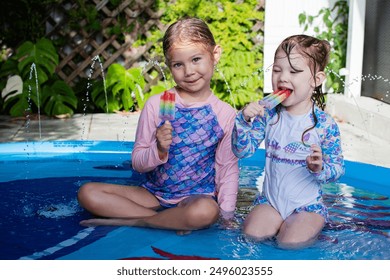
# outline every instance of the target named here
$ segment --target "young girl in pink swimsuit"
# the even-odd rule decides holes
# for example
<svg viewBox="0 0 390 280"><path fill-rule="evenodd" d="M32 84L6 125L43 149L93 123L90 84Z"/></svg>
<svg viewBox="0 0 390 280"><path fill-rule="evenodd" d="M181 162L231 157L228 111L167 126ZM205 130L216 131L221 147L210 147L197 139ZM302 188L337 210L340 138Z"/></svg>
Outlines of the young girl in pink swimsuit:
<svg viewBox="0 0 390 280"><path fill-rule="evenodd" d="M231 133L236 112L231 106L217 98L210 89L210 82L216 65L220 59L221 49L215 42L213 36L208 27L201 19L188 18L177 21L168 28L163 39L164 56L177 86L168 91L175 95L175 118L170 121L164 121L159 117L160 99L161 94L150 97L143 109L140 116L132 158L133 169L146 174L147 180L140 186L123 186L93 182L83 185L79 191L78 198L81 205L92 213L103 218L85 220L80 223L85 226L106 225L121 225L171 229L183 234L192 230L205 228L215 223L220 215L227 219L232 217L235 209L238 187L238 160L231 150Z"/></svg>

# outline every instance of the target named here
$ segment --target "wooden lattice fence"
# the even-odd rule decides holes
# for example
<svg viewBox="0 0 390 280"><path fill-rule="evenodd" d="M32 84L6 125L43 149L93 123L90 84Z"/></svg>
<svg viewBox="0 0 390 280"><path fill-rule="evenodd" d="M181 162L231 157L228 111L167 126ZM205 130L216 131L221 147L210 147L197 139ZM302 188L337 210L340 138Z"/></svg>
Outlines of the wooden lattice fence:
<svg viewBox="0 0 390 280"><path fill-rule="evenodd" d="M151 85L156 84L158 80L164 80L160 65L148 62L155 59L150 57L150 50L153 46L154 42L148 42L139 46L133 46L138 37L150 37L150 29L158 29L164 32L167 27L159 21L164 11L153 11L154 0L122 0L121 4L115 8L110 8L110 0L87 0L83 1L69 0L63 0L59 6L54 9L46 23L49 38L53 40L61 39L64 44L59 50L60 62L56 70L57 75L71 86L75 86L80 79L89 78L91 66L94 58L98 57L102 61L103 71L107 71L108 67L113 63L120 63L127 69L133 67L144 66L144 77L147 82L144 91L148 91ZM71 12L89 6L96 10L100 26L99 30L88 30L88 22L85 18L79 21L76 28L71 25ZM118 17L125 18L125 26L132 26L131 31L125 32L120 35L112 35L109 30L118 24ZM263 20L256 20L252 30L259 34L263 32L264 24ZM101 68L95 66L91 79L102 77ZM255 10L264 10L265 0L259 0ZM263 37L252 38L255 44L263 44ZM238 6L243 0L237 0ZM162 62L162 57L157 59Z"/></svg>
<svg viewBox="0 0 390 280"><path fill-rule="evenodd" d="M163 31L165 27L159 20L163 11L153 11L151 7L155 1L153 0L125 0L115 9L109 9L109 0L85 0L84 5L94 5L101 21L101 28L99 31L87 32L85 28L88 22L84 19L79 23L80 29L76 30L69 25L69 14L71 10L82 8L74 1L63 1L61 5L54 10L47 22L48 36L52 39L62 38L66 44L59 50L60 62L55 72L66 82L73 87L80 78L88 78L93 60L97 57L102 61L103 69L106 70L111 64L116 62L121 64L126 68L134 67L150 60L148 51L152 46L152 42L138 47L133 46L134 42L140 34L146 36L151 28L157 28ZM133 26L132 31L124 34L124 40L117 35L111 35L108 31L109 27L115 26L118 22L118 16L119 14L126 19L126 26ZM150 63L145 66L145 79L149 85L162 78L160 71L155 64ZM97 77L102 74L99 66L93 72L92 79ZM158 76L147 75L154 70L157 70ZM136 19L143 18L142 24Z"/></svg>

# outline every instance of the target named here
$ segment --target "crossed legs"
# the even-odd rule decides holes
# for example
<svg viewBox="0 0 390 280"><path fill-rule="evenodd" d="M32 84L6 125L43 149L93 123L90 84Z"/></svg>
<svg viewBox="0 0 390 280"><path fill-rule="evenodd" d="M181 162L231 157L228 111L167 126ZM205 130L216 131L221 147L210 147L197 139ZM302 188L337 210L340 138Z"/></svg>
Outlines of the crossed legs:
<svg viewBox="0 0 390 280"><path fill-rule="evenodd" d="M203 195L195 195L188 198L179 203L177 207L166 209L161 211L157 211L160 207L159 201L152 194L142 187L124 186L101 183L87 183L80 188L78 195L79 203L88 211L98 216L108 218L100 218L81 221L80 224L85 226L108 225L146 227L177 230L179 233L208 227L217 221L219 214L219 207L215 200L209 196Z"/></svg>

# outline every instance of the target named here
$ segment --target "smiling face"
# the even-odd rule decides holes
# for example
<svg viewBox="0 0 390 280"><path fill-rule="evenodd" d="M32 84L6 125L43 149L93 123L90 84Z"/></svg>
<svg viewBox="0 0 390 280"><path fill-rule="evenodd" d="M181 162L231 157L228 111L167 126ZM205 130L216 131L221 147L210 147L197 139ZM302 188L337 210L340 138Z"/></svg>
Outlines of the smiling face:
<svg viewBox="0 0 390 280"><path fill-rule="evenodd" d="M218 62L220 55L220 46L214 46L211 51L201 44L197 43L187 43L181 42L173 45L169 51L169 56L167 62L177 86L177 88L182 98L192 101L202 101L208 98L211 93L210 86L210 82L214 72L214 65Z"/></svg>
<svg viewBox="0 0 390 280"><path fill-rule="evenodd" d="M273 66L272 81L273 90L290 89L292 93L289 98L288 98L281 103L286 109L286 110L292 114L298 115L307 113L310 109L312 105L311 98L315 87L321 84L325 78L325 74L322 72L317 72L313 78L313 72L309 65L309 60L296 50L292 50L288 56L283 50L279 49L276 54Z"/></svg>

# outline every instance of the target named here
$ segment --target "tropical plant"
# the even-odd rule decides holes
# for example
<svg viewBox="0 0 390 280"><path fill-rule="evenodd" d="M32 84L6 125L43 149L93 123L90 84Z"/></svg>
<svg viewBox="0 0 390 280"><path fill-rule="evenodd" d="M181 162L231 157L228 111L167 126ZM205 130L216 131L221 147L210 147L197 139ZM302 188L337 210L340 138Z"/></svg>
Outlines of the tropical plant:
<svg viewBox="0 0 390 280"><path fill-rule="evenodd" d="M42 89L42 101L44 112L47 116L74 115L74 110L77 106L77 100L72 89L65 82L61 80L53 80L54 82L44 85Z"/></svg>
<svg viewBox="0 0 390 280"><path fill-rule="evenodd" d="M35 44L29 41L26 42L17 49L16 54L3 63L0 69L0 79L6 79L10 82L11 77L19 76L20 80L12 80L15 85L9 84L2 93L2 97L4 100L3 110L13 116L23 116L26 114L35 113L42 108L44 113L49 116L66 114L72 115L77 105L77 99L72 90L67 84L59 79L55 74L55 69L58 64L58 56L55 48L50 40L42 38ZM22 91L15 91L14 88L18 88L17 83L21 84Z"/></svg>
<svg viewBox="0 0 390 280"><path fill-rule="evenodd" d="M313 31L318 38L326 40L330 42L332 49L330 56L330 61L327 68L329 69L328 77L325 85L328 92L344 92L344 77L338 74L340 70L346 66L347 39L348 39L348 16L349 10L348 1L344 0L340 0L335 2L334 6L331 8L323 8L315 15L308 15L305 11L299 15L299 23L304 26L304 31L308 31L309 27L313 27Z"/></svg>
<svg viewBox="0 0 390 280"><path fill-rule="evenodd" d="M126 111L137 109L142 109L146 100L149 96L163 91L165 87L161 85L154 85L149 92L145 93L144 88L146 84L141 67L126 69L121 65L117 63L109 65L105 80L97 81L92 84L92 99L96 106L105 112L115 112L123 109Z"/></svg>
<svg viewBox="0 0 390 280"><path fill-rule="evenodd" d="M0 65L0 89L5 88L2 111L17 116L36 111L40 106L44 113L51 116L62 113L71 115L75 112L113 112L119 110L134 110L141 109L148 96L161 92L167 88L166 82L172 83L169 72L164 73L164 80L155 85L146 82L137 68L125 69L118 64L113 64L107 70L106 81L86 81L80 79L72 90L53 73L58 62L58 57L53 47L46 48L42 45L60 44L60 38L51 43L39 40L36 44L29 42L24 43L11 58ZM215 94L238 109L252 99L261 97L263 88L262 65L263 56L262 29L254 27L264 20L264 11L258 7L259 0L238 1L234 0L197 0L193 1L183 0L155 0L150 8L157 13L164 11L160 20L163 25L167 25L181 17L187 15L200 17L208 23L218 44L223 47L223 54L212 82L212 88ZM97 24L103 20L97 12L96 6L88 1L75 0L80 8L66 15L70 25L88 31L101 31L103 25ZM149 18L146 13L129 22L127 14L117 14L114 26L104 26L104 32L116 35L120 43L124 34L135 31L136 27L148 24ZM132 46L135 47L152 43L152 47L146 57L155 59L162 57L161 40L163 33L160 25L153 25L147 33L141 32ZM7 85L9 76L19 75L23 83L21 92L16 90L20 88L15 79ZM111 11L122 4L123 0L111 0L106 3ZM43 3L53 6L62 0L44 0ZM91 99L85 97L85 88L90 89ZM38 84L34 81L35 68L37 72ZM162 59L158 59L162 65L161 69L165 69ZM43 56L43 49L47 52L47 57ZM84 87L80 89L78 85L83 83ZM36 66L32 73L32 65Z"/></svg>

